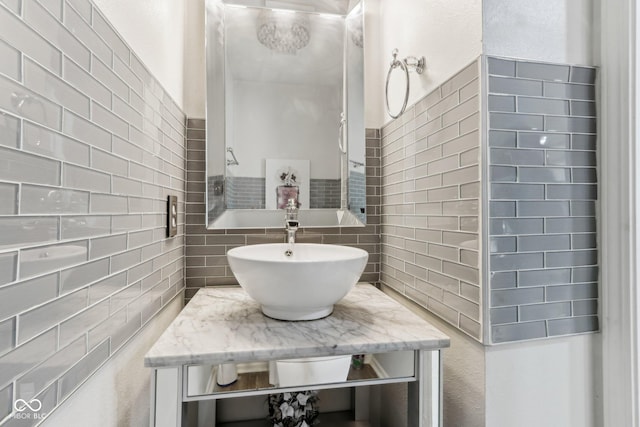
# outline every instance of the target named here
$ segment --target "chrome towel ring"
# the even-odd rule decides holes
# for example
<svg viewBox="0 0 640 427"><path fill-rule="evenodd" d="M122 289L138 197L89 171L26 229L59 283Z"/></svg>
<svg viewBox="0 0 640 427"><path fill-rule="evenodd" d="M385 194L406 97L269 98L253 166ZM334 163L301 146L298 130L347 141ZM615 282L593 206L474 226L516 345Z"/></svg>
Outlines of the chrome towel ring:
<svg viewBox="0 0 640 427"><path fill-rule="evenodd" d="M397 48L392 51L393 60L391 62L389 70L387 75L385 89L385 101L387 112L394 119L399 117L405 110L408 102L410 90L410 85L409 72L414 71L418 74L422 74L425 68L425 57L423 56L419 58L413 56L409 56L401 60L396 59L399 52ZM405 94L402 107L397 114L393 113L389 105L389 85L391 74L396 68L400 68L405 76L406 84Z"/></svg>

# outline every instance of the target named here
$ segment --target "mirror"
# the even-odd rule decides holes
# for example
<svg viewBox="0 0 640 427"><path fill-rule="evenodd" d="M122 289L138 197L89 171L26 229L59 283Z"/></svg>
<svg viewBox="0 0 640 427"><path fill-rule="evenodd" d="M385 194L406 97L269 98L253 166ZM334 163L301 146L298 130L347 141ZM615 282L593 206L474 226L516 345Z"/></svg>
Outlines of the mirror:
<svg viewBox="0 0 640 427"><path fill-rule="evenodd" d="M209 228L282 228L284 224L284 207L291 198L298 204L301 227L365 226L366 218L365 169L363 0L206 0L206 61L207 95L206 131L207 169L207 224Z"/></svg>

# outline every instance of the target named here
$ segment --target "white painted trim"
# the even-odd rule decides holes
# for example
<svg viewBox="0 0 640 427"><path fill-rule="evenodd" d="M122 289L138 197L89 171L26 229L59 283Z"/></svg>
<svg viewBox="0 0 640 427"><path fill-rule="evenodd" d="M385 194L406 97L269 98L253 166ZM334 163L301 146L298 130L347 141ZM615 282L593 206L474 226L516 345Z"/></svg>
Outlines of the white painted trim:
<svg viewBox="0 0 640 427"><path fill-rule="evenodd" d="M491 294L490 255L490 229L489 225L490 209L490 179L489 156L489 145L488 140L489 132L488 95L489 79L487 55L482 54L479 59L480 92L481 96L480 103L480 187L479 215L480 229L479 235L480 285L481 326L482 328L481 343L485 345L492 345L490 311Z"/></svg>
<svg viewBox="0 0 640 427"><path fill-rule="evenodd" d="M601 218L599 235L601 252L601 305L603 376L603 426L639 427L638 358L638 320L639 302L636 287L640 269L638 245L640 241L636 224L640 208L640 187L636 170L640 165L640 159L636 144L640 142L637 113L639 112L638 71L637 62L640 58L637 36L638 18L635 0L621 0L613 2L601 0L596 1L596 16L600 16L600 130L599 135L601 180L599 189Z"/></svg>

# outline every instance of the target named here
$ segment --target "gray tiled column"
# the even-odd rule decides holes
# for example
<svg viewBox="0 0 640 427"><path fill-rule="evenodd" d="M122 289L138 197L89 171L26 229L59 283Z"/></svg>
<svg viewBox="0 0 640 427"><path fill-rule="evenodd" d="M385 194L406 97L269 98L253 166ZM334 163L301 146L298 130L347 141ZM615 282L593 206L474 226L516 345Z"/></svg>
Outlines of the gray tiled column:
<svg viewBox="0 0 640 427"><path fill-rule="evenodd" d="M381 281L485 345L594 331L598 329L596 215L597 186L595 68L483 57L446 81L382 129L382 248Z"/></svg>
<svg viewBox="0 0 640 427"><path fill-rule="evenodd" d="M486 104L488 120L489 214L488 218L490 283L489 303L491 343L499 343L587 332L598 330L597 306L598 286L595 203L597 196L595 68L556 64L547 64L488 57L486 61L488 96Z"/></svg>

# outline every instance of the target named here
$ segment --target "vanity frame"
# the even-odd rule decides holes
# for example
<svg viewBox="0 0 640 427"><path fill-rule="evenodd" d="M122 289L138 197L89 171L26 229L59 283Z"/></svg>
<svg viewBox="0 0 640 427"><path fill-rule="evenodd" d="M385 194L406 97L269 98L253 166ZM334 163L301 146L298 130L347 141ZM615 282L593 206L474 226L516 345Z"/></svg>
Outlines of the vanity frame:
<svg viewBox="0 0 640 427"><path fill-rule="evenodd" d="M372 286L363 284L355 287L335 308L333 315L316 321L285 322L267 318L261 314L259 306L240 288L215 288L201 289L160 338L145 357L145 365L153 368L151 394L151 427L175 427L185 425L186 402L198 402L198 421L200 425L216 426L216 400L294 391L345 388L353 388L353 420L369 420L368 398L370 386L407 382L408 391L407 414L408 427L442 427L442 349L449 346L449 339L430 324L384 293ZM214 390L216 366L222 363L236 363L254 367L253 372L264 372L264 361L345 354L383 354L387 364L413 356L413 370L382 377L348 379L342 382L282 387L270 386L237 390L228 389ZM252 345L247 338L256 338L256 330L260 335ZM331 334L321 335L325 330L332 330ZM396 321L400 328L390 328ZM340 336L340 343L333 342ZM378 360L373 356L369 360Z"/></svg>

